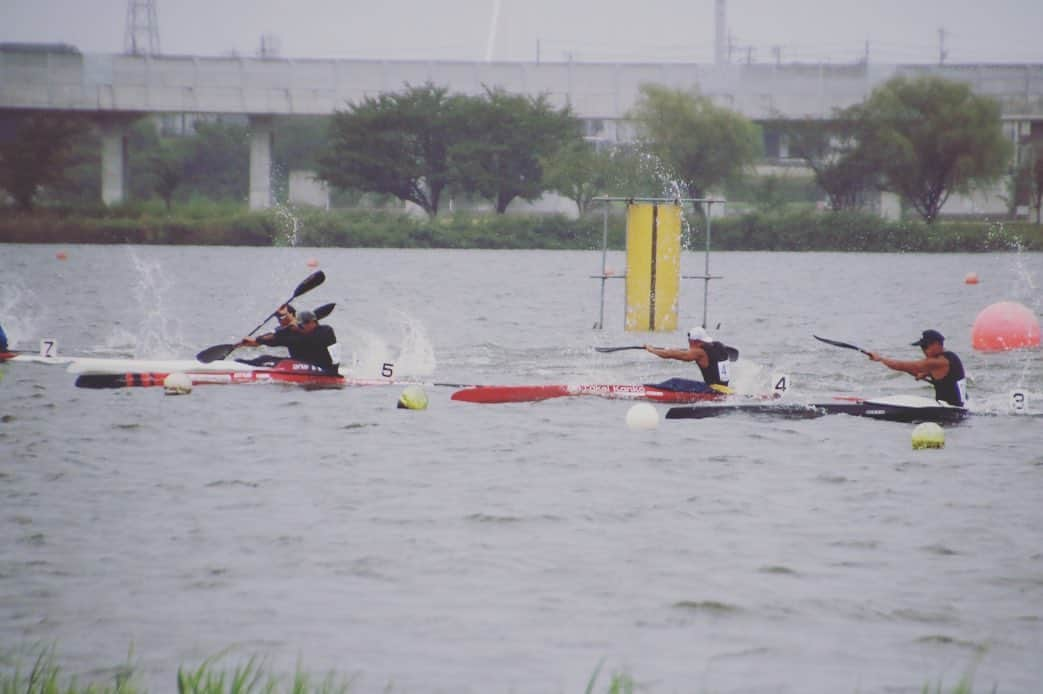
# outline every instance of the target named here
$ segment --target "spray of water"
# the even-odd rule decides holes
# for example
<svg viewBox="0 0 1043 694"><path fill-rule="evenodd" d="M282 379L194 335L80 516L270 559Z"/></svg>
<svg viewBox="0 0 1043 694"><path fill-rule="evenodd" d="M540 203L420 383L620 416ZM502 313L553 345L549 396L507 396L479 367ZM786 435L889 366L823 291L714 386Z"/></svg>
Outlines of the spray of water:
<svg viewBox="0 0 1043 694"><path fill-rule="evenodd" d="M132 323L122 326L114 326L107 339L111 348L125 347L137 358L176 358L189 349L183 337L182 326L174 311L168 306L168 299L172 294L173 286L170 278L158 260L147 261L139 257L132 249L128 249L130 262L137 275L137 283L132 294L138 303L138 310L132 313Z"/></svg>

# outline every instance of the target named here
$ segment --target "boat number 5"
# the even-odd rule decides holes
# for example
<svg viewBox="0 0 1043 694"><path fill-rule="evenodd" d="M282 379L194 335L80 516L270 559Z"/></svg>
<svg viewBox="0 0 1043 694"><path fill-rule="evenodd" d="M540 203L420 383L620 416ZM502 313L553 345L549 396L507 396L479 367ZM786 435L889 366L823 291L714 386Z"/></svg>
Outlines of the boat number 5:
<svg viewBox="0 0 1043 694"><path fill-rule="evenodd" d="M385 362L382 366L380 373L382 377L388 378L392 377L393 373L393 363L389 363Z"/></svg>

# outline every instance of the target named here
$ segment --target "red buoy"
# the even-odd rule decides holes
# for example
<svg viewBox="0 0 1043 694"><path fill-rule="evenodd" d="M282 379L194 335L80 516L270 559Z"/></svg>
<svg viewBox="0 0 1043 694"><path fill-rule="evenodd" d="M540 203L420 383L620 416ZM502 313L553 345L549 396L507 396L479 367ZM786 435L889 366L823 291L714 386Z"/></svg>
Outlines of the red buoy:
<svg viewBox="0 0 1043 694"><path fill-rule="evenodd" d="M990 352L1039 347L1040 343L1040 323L1034 312L1018 302L1005 301L990 305L979 313L972 327L972 345L975 350Z"/></svg>
<svg viewBox="0 0 1043 694"><path fill-rule="evenodd" d="M965 283L970 285L979 283L979 279L977 273L971 272L965 276Z"/></svg>
<svg viewBox="0 0 1043 694"><path fill-rule="evenodd" d="M308 267L317 267L319 263L316 259L312 258L311 258L306 263Z"/></svg>

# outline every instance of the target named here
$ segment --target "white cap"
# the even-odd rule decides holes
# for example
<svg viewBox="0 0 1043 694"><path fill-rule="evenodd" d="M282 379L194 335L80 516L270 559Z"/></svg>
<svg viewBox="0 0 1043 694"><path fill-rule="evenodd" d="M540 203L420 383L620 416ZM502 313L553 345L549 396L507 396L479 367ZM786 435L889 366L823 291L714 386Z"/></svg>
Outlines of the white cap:
<svg viewBox="0 0 1043 694"><path fill-rule="evenodd" d="M689 341L699 341L709 343L713 341L711 336L706 329L700 326L696 326L688 331L687 336Z"/></svg>

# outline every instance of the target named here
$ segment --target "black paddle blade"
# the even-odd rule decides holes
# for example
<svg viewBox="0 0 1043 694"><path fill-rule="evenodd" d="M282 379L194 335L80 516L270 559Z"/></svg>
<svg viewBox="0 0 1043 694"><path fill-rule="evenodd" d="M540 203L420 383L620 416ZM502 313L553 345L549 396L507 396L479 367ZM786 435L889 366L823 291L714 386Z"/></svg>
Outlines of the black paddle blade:
<svg viewBox="0 0 1043 694"><path fill-rule="evenodd" d="M200 362L205 363L210 363L214 361L226 359L238 346L234 344L219 344L207 348L201 351L196 355L196 359Z"/></svg>
<svg viewBox="0 0 1043 694"><path fill-rule="evenodd" d="M336 305L335 303L329 303L321 306L313 310L317 320L321 320L330 314L334 309Z"/></svg>
<svg viewBox="0 0 1043 694"><path fill-rule="evenodd" d="M641 345L634 345L630 346L608 347L594 347L595 351L603 353L608 353L626 350L643 350L645 346Z"/></svg>
<svg viewBox="0 0 1043 694"><path fill-rule="evenodd" d="M825 343L838 347L854 350L862 353L868 355L869 352L858 346L849 343L828 339L813 334L814 338Z"/></svg>
<svg viewBox="0 0 1043 694"><path fill-rule="evenodd" d="M729 346L725 346L725 350L726 350L729 361L737 361L739 357L739 353L738 349Z"/></svg>
<svg viewBox="0 0 1043 694"><path fill-rule="evenodd" d="M322 270L318 270L300 283L295 290L291 299L299 296L321 285L325 280L325 275Z"/></svg>

